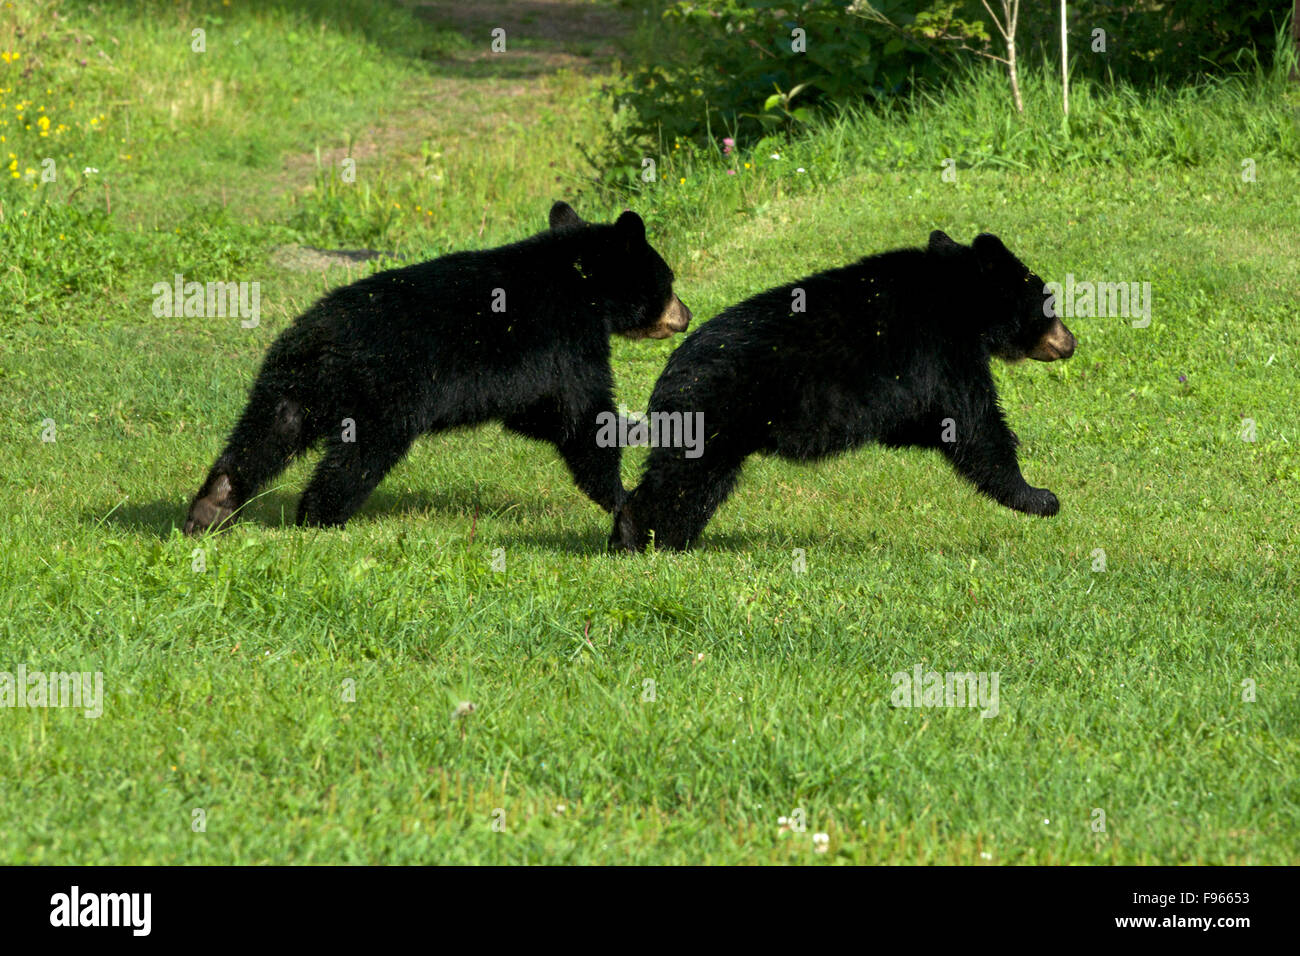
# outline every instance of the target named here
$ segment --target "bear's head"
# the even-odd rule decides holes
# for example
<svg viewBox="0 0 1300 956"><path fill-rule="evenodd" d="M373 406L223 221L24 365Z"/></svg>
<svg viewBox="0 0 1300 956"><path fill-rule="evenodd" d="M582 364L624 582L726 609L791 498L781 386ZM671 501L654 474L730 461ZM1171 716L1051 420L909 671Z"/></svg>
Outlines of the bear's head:
<svg viewBox="0 0 1300 956"><path fill-rule="evenodd" d="M635 212L624 211L613 225L588 224L565 202L556 202L550 211L549 224L553 232L584 229L591 239L582 245L580 257L574 262L574 269L608 307L610 332L634 339L644 338L661 339L686 330L693 315L673 291L674 274L660 255L647 241L644 222Z"/></svg>
<svg viewBox="0 0 1300 956"><path fill-rule="evenodd" d="M978 235L969 248L962 246L937 229L930 237L929 253L941 257L959 257L967 267L962 276L972 284L968 301L977 311L983 339L991 353L1009 362L1016 362L1028 358L1046 362L1069 358L1074 352L1077 340L1055 313L1045 282L1030 270L995 236L987 233Z"/></svg>

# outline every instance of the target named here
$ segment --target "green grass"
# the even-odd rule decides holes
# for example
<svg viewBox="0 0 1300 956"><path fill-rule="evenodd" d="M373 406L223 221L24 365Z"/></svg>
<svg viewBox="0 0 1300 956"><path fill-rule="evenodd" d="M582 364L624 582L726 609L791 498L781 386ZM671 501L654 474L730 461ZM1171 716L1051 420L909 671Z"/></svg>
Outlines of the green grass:
<svg viewBox="0 0 1300 956"><path fill-rule="evenodd" d="M0 187L0 434L7 460L0 478L0 670L103 671L106 701L98 720L64 709L0 709L0 861L45 863L498 862L1297 863L1300 838L1297 504L1300 476L1294 301L1300 278L1294 91L1267 77L1149 102L1099 89L1080 97L1074 133L1126 123L1135 136L1085 139L1061 155L1045 79L1027 118L985 152L948 143L961 115L992 109L999 87L978 77L946 100L890 117L838 117L799 141L742 145L738 158L684 148L634 197L592 182L608 139L599 88L607 60L564 61L572 38L522 45L532 64L493 72L471 57L478 28L379 5L240 5L135 12L47 3L0 9L0 52L61 29L120 41L112 63L79 79L65 50L21 48L43 65L28 79L0 63L0 89L41 83L76 103L54 150L60 168L101 170L34 187L22 175ZM292 274L273 265L280 244L359 245L415 256L489 245L537 231L552 198L575 198L581 213L605 216L627 202L643 213L700 319L762 288L944 229L960 240L993 230L1044 277L1151 281L1156 300L1150 329L1118 319L1073 319L1081 347L1071 362L997 369L1027 478L1061 496L1059 517L1033 521L980 499L934 455L867 449L814 468L756 459L693 553L612 559L601 553L609 520L577 492L553 453L490 428L422 440L343 532L286 527L311 462L292 470L231 534L195 543L176 531L272 337L343 272ZM189 278L262 281L263 323L152 317L150 287L180 270ZM1000 674L999 714L891 707L892 675L915 667ZM641 409L673 343L615 343L619 400ZM225 31L245 39L220 57L183 67L173 45L211 18L210 50ZM49 138L10 128L3 146L35 169ZM329 172L352 144L365 144L354 185ZM1158 124L1188 125L1182 161ZM203 112L215 79L239 91ZM804 810L807 832L778 832L795 807ZM320 30L334 8L357 27ZM956 184L939 178L945 156L959 159ZM1242 157L1256 158L1257 182L1241 182ZM631 450L623 474L631 485L643 454ZM968 119L977 141L1000 121ZM814 853L812 833L829 834L829 853Z"/></svg>

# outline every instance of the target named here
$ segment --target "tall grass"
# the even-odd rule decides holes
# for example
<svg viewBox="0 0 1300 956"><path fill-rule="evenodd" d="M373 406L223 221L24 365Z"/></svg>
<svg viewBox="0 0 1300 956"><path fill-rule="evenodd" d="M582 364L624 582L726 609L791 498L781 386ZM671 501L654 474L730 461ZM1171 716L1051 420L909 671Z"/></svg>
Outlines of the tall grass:
<svg viewBox="0 0 1300 956"><path fill-rule="evenodd" d="M1278 34L1278 53L1267 66L1254 57L1239 72L1182 85L1141 91L1128 83L1105 83L1085 78L1073 81L1069 119L1062 114L1059 68L1049 63L1028 70L1020 76L1026 111L1018 115L1012 106L1004 69L991 64L969 64L943 88L918 89L884 106L840 106L785 134L738 146L738 157L780 149L793 160L817 161L821 175L836 176L852 171L939 167L944 159L953 158L959 168L1001 167L1054 169L1073 166L1118 165L1137 168L1182 167L1249 158L1300 162L1300 89L1289 79L1297 54L1283 30ZM684 143L658 143L655 148L671 162L678 155L697 161L701 154ZM717 150L704 150L704 156L720 156Z"/></svg>
<svg viewBox="0 0 1300 956"><path fill-rule="evenodd" d="M1063 117L1058 69L1048 63L1021 76L1026 113L1019 115L1012 108L1004 70L993 65L973 64L943 90L919 90L889 109L845 108L809 132L811 146L830 146L830 157L845 165L883 169L938 163L935 157L951 157L966 167L996 166L1054 168L1102 164L1144 168L1197 165L1245 157L1300 161L1300 91L1287 79L1297 57L1294 49L1282 34L1277 55L1268 67L1254 60L1250 68L1231 75L1206 78L1191 84L1140 91L1127 83L1104 83L1084 77L1071 84L1071 115Z"/></svg>
<svg viewBox="0 0 1300 956"><path fill-rule="evenodd" d="M640 163L605 172L599 191L645 207L655 224L671 234L716 235L736 225L738 215L762 215L773 201L818 190L863 173L933 172L935 183L946 164L965 172L999 169L1046 172L1113 168L1150 171L1203 169L1235 182L1247 160L1265 176L1270 166L1300 164L1300 88L1288 79L1297 57L1283 28L1278 35L1278 52L1267 66L1252 56L1238 72L1178 86L1143 91L1129 84L1080 79L1072 83L1069 120L1062 115L1059 67L1046 63L1026 70L1021 77L1025 113L1014 111L1004 69L991 64L970 64L942 88L918 89L886 106L839 107L782 133L723 146L730 131L718 130L705 148L685 140L644 144L645 155L656 160L658 176L645 183Z"/></svg>

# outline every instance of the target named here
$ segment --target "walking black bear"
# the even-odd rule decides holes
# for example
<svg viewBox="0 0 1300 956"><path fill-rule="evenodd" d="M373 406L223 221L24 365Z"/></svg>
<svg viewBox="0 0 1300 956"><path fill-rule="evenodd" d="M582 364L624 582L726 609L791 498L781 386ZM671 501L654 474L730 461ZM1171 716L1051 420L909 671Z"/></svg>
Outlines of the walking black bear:
<svg viewBox="0 0 1300 956"><path fill-rule="evenodd" d="M625 211L614 224L587 224L565 203L554 204L548 230L517 243L485 251L456 253L428 262L379 273L328 294L294 322L271 346L242 416L190 508L184 532L198 535L228 522L257 491L307 449L322 441L326 452L298 505L297 524L343 525L420 435L497 420L518 434L554 444L583 492L609 512L626 497L619 474L620 448L597 445L598 414L614 411L609 335L660 338L685 330L692 315L672 291L673 273L647 241L642 219Z"/></svg>
<svg viewBox="0 0 1300 956"><path fill-rule="evenodd" d="M842 453L868 442L939 449L982 493L1013 509L1040 516L1056 515L1060 505L1053 492L1027 485L1018 466L1015 437L1004 420L989 367L991 355L1010 361L1066 359L1075 351L1075 338L1055 314L1043 281L1024 266L995 236L983 234L967 248L936 230L925 249L905 249L877 255L770 290L731 307L697 329L674 352L652 393L648 414L703 414L704 450L659 446L651 451L642 481L616 513L610 548L640 551L653 535L657 549L688 549L734 486L745 458L758 451L797 461L811 461Z"/></svg>

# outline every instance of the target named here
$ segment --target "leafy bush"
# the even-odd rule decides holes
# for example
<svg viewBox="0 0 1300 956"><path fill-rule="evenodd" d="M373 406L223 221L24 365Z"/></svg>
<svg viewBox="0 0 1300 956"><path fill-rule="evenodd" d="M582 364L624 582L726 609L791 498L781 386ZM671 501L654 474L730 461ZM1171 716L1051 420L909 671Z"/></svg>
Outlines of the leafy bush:
<svg viewBox="0 0 1300 956"><path fill-rule="evenodd" d="M797 126L811 118L811 108L820 101L852 101L895 94L905 88L914 74L932 67L932 59L914 45L873 27L849 12L850 0L749 0L682 0L664 11L665 26L676 54L640 68L613 92L618 105L632 114L632 133L669 142L682 138L702 142L709 133L756 133L766 128ZM910 4L895 0L883 0L876 6L895 21L911 23Z"/></svg>
<svg viewBox="0 0 1300 956"><path fill-rule="evenodd" d="M1241 66L1241 58L1256 53L1267 66L1273 52L1276 31L1286 18L1288 4L1258 0L1180 0L1176 3L1148 1L1122 3L1111 0L1069 0L1068 9L1072 69L1077 73L1125 80L1141 85L1186 82ZM1049 50L1054 59L1059 46L1059 2L1055 0L1034 0L1023 5L1020 40L1023 50ZM1106 52L1102 55L1092 53L1093 30L1105 30Z"/></svg>
<svg viewBox="0 0 1300 956"><path fill-rule="evenodd" d="M980 0L929 0L920 4L890 0L678 0L664 10L662 28L640 66L612 90L623 128L625 147L613 165L631 166L637 150L650 146L662 151L689 140L701 146L724 135L752 140L765 133L798 131L825 105L859 106L893 99L900 94L942 86L985 53L1005 53ZM1265 0L1226 4L1212 0L1189 0L1175 4L1146 0L1070 0L1071 69L1079 76L1144 85L1191 81L1258 61L1267 68L1285 10ZM1017 38L1022 70L1054 63L1059 71L1059 0L1026 0L1021 6ZM1105 30L1105 51L1093 50L1096 29Z"/></svg>

